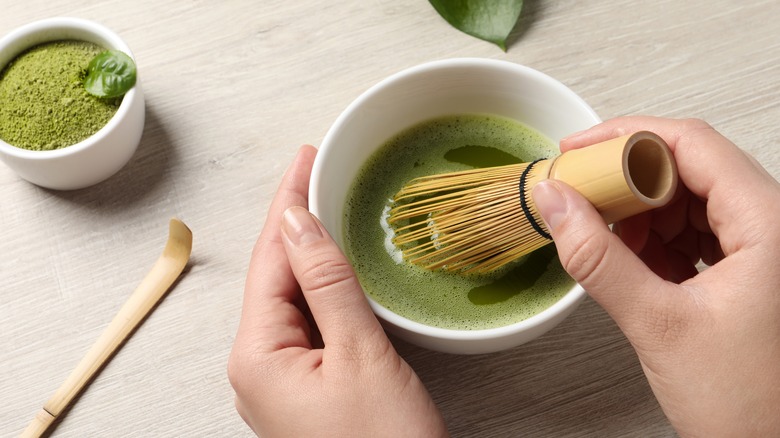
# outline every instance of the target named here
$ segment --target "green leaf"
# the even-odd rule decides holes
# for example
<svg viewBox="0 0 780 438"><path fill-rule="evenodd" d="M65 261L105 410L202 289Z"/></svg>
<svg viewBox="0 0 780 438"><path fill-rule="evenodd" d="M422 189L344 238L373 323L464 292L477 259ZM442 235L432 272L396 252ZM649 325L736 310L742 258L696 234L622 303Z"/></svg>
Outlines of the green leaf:
<svg viewBox="0 0 780 438"><path fill-rule="evenodd" d="M478 38L498 45L502 50L506 51L506 40L519 18L523 4L523 0L429 0L432 5L443 18L454 27L463 32Z"/></svg>
<svg viewBox="0 0 780 438"><path fill-rule="evenodd" d="M87 92L98 97L109 98L113 98L122 96L134 86L136 81L136 67L132 59L126 54L117 50L107 50L95 56L88 65L86 75L83 82Z"/></svg>

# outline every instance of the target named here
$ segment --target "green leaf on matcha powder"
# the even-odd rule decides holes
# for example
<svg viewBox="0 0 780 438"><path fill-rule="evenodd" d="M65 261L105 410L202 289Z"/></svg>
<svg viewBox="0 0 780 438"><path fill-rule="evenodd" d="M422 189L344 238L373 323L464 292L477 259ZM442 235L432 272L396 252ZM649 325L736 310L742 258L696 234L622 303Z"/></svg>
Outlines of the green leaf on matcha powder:
<svg viewBox="0 0 780 438"><path fill-rule="evenodd" d="M132 59L126 54L117 50L107 50L95 56L89 63L84 81L84 85L87 92L98 97L111 98L122 96L134 86L136 81L136 69L135 64Z"/></svg>
<svg viewBox="0 0 780 438"><path fill-rule="evenodd" d="M432 5L443 18L454 27L463 32L478 38L498 45L502 50L506 51L506 40L519 18L523 4L523 0L429 0Z"/></svg>

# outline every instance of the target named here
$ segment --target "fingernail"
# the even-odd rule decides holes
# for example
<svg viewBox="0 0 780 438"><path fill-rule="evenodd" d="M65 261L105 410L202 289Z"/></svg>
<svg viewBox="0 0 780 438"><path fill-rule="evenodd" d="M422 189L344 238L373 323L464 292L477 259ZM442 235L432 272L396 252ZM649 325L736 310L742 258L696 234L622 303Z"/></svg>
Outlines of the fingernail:
<svg viewBox="0 0 780 438"><path fill-rule="evenodd" d="M315 219L305 208L299 207L291 207L286 210L283 215L282 226L282 231L289 241L295 245L299 245L311 242L319 239L323 237L322 233Z"/></svg>
<svg viewBox="0 0 780 438"><path fill-rule="evenodd" d="M550 180L544 180L536 184L532 191L533 199L537 209L550 230L554 231L564 219L567 213L568 208L566 198L555 183Z"/></svg>

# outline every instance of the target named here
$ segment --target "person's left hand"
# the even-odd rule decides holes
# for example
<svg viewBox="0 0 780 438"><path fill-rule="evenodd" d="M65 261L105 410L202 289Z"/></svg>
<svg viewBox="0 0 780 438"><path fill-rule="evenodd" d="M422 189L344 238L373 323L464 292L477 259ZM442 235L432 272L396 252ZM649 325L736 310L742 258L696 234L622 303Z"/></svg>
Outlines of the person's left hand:
<svg viewBox="0 0 780 438"><path fill-rule="evenodd" d="M310 146L304 146L285 175L271 206L265 226L254 248L246 282L241 321L228 364L229 379L236 392L236 409L255 433L265 436L418 436L431 437L447 435L443 418L416 374L396 352L370 308L350 264L321 224L307 210L308 183L316 150Z"/></svg>

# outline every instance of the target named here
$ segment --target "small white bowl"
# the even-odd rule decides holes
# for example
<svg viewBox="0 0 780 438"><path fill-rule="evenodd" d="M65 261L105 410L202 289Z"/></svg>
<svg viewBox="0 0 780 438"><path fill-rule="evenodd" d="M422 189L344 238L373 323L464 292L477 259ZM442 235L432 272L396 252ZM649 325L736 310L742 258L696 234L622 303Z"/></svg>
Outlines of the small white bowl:
<svg viewBox="0 0 780 438"><path fill-rule="evenodd" d="M91 186L112 176L128 162L137 148L143 131L145 116L144 98L138 78L135 86L126 94L116 113L108 123L92 136L76 144L56 150L36 151L19 148L0 140L0 159L22 178L42 187L60 190L71 190ZM42 43L59 40L80 40L95 43L107 49L119 50L134 58L126 43L117 35L106 27L91 21L75 18L58 17L37 21L18 28L0 39L0 70L25 50Z"/></svg>
<svg viewBox="0 0 780 438"><path fill-rule="evenodd" d="M411 68L386 78L359 96L337 119L325 137L315 161L310 185L309 206L343 249L343 231L344 207L352 182L368 157L393 136L416 124L433 118L452 114L487 113L515 119L535 129L556 142L567 135L599 123L600 119L584 101L564 85L548 76L530 68L503 61L467 58L437 61ZM368 297L371 307L389 331L410 342L431 349L451 353L472 354L493 352L510 348L537 338L557 325L577 307L586 294L577 284L554 305L526 320L502 327L482 330L452 330L424 325L394 313Z"/></svg>

